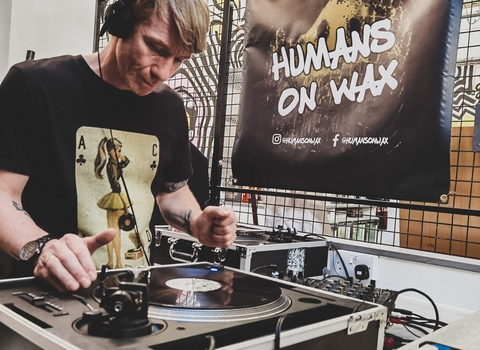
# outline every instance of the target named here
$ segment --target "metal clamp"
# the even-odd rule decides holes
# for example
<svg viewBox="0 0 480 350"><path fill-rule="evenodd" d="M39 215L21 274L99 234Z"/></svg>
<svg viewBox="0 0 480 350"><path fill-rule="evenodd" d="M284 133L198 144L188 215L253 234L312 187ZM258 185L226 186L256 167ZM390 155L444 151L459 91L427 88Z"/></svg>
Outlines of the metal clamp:
<svg viewBox="0 0 480 350"><path fill-rule="evenodd" d="M214 262L216 265L220 265L221 264L225 261L226 257L227 250L226 248L222 248L216 247L213 252L214 252Z"/></svg>
<svg viewBox="0 0 480 350"><path fill-rule="evenodd" d="M351 315L349 319L347 331L348 335L359 333L364 331L367 329L368 325L371 321L375 321L379 320L381 322L386 322L386 307L385 310L377 311L372 313L358 314Z"/></svg>
<svg viewBox="0 0 480 350"><path fill-rule="evenodd" d="M154 238L155 244L154 242L155 248L161 247L160 246L161 244L161 240L162 234L161 230L157 230L156 228Z"/></svg>

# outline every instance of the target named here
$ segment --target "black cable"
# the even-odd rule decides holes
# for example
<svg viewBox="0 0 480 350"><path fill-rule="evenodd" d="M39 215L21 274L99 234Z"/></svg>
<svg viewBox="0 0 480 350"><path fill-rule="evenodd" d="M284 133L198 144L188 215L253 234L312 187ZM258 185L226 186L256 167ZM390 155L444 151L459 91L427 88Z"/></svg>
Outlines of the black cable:
<svg viewBox="0 0 480 350"><path fill-rule="evenodd" d="M324 278L326 279L333 278L338 278L348 281L350 280L346 277L339 275L328 275Z"/></svg>
<svg viewBox="0 0 480 350"><path fill-rule="evenodd" d="M333 243L329 243L329 247L333 248L337 254L341 262L345 272L346 277L350 280L350 276L349 275L345 264L343 259L337 249L334 245ZM353 282L353 279L352 280Z"/></svg>
<svg viewBox="0 0 480 350"><path fill-rule="evenodd" d="M301 236L297 236L296 238L299 240L304 241L308 238L312 236L321 240L326 240L326 238L321 235L312 233Z"/></svg>
<svg viewBox="0 0 480 350"><path fill-rule="evenodd" d="M140 236L133 207L133 204L129 195L125 180L123 176L123 171L119 168L120 177L122 181L125 191L132 213L134 220L134 228L136 237L145 257L148 266L152 266L151 265L147 252L146 252ZM97 50L97 54L99 69L100 78L103 80L103 75L101 65L100 56L100 52ZM112 144L114 140L113 135L113 131L110 127L110 133ZM118 167L118 160L115 152L114 151L115 156L114 159ZM128 214L128 209L127 212Z"/></svg>
<svg viewBox="0 0 480 350"><path fill-rule="evenodd" d="M362 295L363 301L362 299L362 303L355 308L352 312L352 314L357 312L360 307L363 306L366 300L366 296L364 295Z"/></svg>
<svg viewBox="0 0 480 350"><path fill-rule="evenodd" d="M402 324L406 330L414 336L418 338L422 337L412 332L409 328L410 327L415 329L421 332L425 335L427 335L430 333L419 326L408 324Z"/></svg>
<svg viewBox="0 0 480 350"><path fill-rule="evenodd" d="M136 237L145 257L148 266L151 266L151 264L147 253L141 239L136 220L136 216L134 211L133 204L130 197L123 174L123 170L119 168L119 172L125 191L125 193L127 197L133 217L134 229ZM110 130L110 134L112 142L113 142L114 138L113 137L113 132L111 128ZM117 163L117 167L119 165L118 160L116 156L116 153L114 152L115 156L114 158Z"/></svg>
<svg viewBox="0 0 480 350"><path fill-rule="evenodd" d="M435 314L435 326L434 330L436 330L441 327L439 327L440 322L438 309L435 303L432 298L431 298L425 293L417 289L413 288L409 288L398 291L395 297L403 293L410 292L414 292L418 293L422 295L429 300L433 307ZM395 296L391 295L384 303L384 305L388 304L389 301Z"/></svg>
<svg viewBox="0 0 480 350"><path fill-rule="evenodd" d="M409 310L394 308L393 311L398 312L407 316L403 317L408 321L421 325L428 325L435 322L435 320L427 318L421 315L415 313ZM448 323L440 321L438 321L439 326L444 327L448 325ZM431 328L434 326L428 326Z"/></svg>
<svg viewBox="0 0 480 350"><path fill-rule="evenodd" d="M430 323L434 322L434 320L428 321L424 321L412 320L407 318L407 323L410 324L417 325L422 327L431 329L436 330L442 327L435 328L437 327L433 324Z"/></svg>
<svg viewBox="0 0 480 350"><path fill-rule="evenodd" d="M431 325L421 324L413 322L409 322L405 323L409 326L416 327L422 327L423 330L425 328L435 330L434 326Z"/></svg>
<svg viewBox="0 0 480 350"><path fill-rule="evenodd" d="M425 317L418 314L412 312L412 316L408 316L412 319L421 320L427 321L427 323L435 322L435 320L426 318ZM443 327L448 325L448 323L442 321L438 321L439 325Z"/></svg>
<svg viewBox="0 0 480 350"><path fill-rule="evenodd" d="M84 297L80 296L81 295L72 294L72 296L83 304L87 306L90 310L91 311L95 310L93 308Z"/></svg>

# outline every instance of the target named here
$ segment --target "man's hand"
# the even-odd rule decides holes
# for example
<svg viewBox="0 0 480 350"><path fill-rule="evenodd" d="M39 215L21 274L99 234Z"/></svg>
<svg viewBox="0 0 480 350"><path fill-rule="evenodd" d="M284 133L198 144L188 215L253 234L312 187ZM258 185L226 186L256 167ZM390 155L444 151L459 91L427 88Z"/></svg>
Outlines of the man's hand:
<svg viewBox="0 0 480 350"><path fill-rule="evenodd" d="M115 229L109 229L90 237L82 238L74 234L67 234L59 239L54 239L47 242L41 254L37 260L34 270L34 275L47 281L60 291L74 291L80 288L88 288L97 277L96 269L91 256L97 249L113 240L116 234Z"/></svg>
<svg viewBox="0 0 480 350"><path fill-rule="evenodd" d="M227 247L231 245L236 238L236 218L233 209L228 207L209 206L202 210L188 186L184 186L172 192L161 193L156 197L157 203L164 218L168 224L190 234L199 240L202 244L212 247Z"/></svg>
<svg viewBox="0 0 480 350"><path fill-rule="evenodd" d="M225 248L231 245L236 239L236 226L237 220L232 208L209 206L204 209L199 215L190 221L190 228L193 235L204 245L212 247L223 247Z"/></svg>

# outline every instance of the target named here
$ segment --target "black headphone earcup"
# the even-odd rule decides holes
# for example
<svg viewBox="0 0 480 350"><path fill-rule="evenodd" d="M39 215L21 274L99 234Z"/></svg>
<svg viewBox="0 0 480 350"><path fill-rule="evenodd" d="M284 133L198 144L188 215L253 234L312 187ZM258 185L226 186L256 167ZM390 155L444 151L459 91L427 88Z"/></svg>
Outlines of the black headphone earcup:
<svg viewBox="0 0 480 350"><path fill-rule="evenodd" d="M130 4L126 5L123 0L118 0L107 8L105 12L105 16L104 23L102 27L99 35L102 37L107 30L110 34L119 38L127 38L131 33L133 29L134 22L134 18L132 8Z"/></svg>

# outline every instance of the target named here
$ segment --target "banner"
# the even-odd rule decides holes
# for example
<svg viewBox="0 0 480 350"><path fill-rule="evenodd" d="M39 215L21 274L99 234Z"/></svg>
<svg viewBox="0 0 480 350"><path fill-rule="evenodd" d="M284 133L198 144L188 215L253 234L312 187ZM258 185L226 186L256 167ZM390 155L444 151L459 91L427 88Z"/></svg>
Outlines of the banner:
<svg viewBox="0 0 480 350"><path fill-rule="evenodd" d="M356 195L372 198L384 198L436 202L447 202L450 183L450 136L456 56L462 4L462 0L252 0L247 2L245 34L244 71L239 120L232 157L232 169L238 185Z"/></svg>

